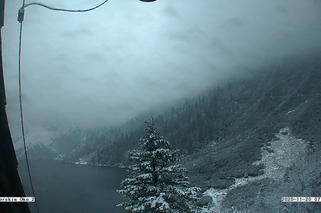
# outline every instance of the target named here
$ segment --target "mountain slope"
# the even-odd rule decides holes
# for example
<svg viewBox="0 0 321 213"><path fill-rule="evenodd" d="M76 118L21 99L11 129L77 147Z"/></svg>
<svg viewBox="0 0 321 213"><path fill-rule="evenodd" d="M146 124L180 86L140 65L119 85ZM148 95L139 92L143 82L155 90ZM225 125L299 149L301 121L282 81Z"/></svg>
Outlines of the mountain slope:
<svg viewBox="0 0 321 213"><path fill-rule="evenodd" d="M321 87L319 81L321 77L321 66L319 58L309 60L285 63L281 66L275 66L258 73L254 71L252 77L237 81L231 82L223 86L212 89L206 94L196 99L185 100L185 102L173 107L162 114L154 116L160 131L168 140L186 156L184 163L188 168L194 183L205 188L211 187L220 188L226 188L235 182L227 177L257 176L263 173L263 165L254 165L252 163L261 159L261 147L269 145L269 143L281 129L288 126L295 136L316 145L321 140L320 127L321 109ZM91 155L92 161L98 163L110 165L121 164L127 164L124 155L127 151L135 148L139 139L143 134L143 119L138 117L130 122L135 124L136 128L128 129L112 142L99 148L95 155ZM143 118L148 119L148 115ZM141 125L136 124L141 121Z"/></svg>
<svg viewBox="0 0 321 213"><path fill-rule="evenodd" d="M264 174L264 164L253 164L262 158L261 151L262 147L269 147L275 136L282 128L288 127L296 138L303 139L308 145L314 149L320 148L321 135L319 130L321 126L321 83L321 61L319 56L312 59L292 61L276 66L266 67L260 71L255 70L248 76L243 78L212 89L197 98L188 99L164 111L153 110L130 120L122 126L108 129L106 128L87 130L76 128L71 128L65 131L57 131L50 135L49 142L44 145L36 145L29 148L29 154L38 158L63 159L69 161L84 161L95 164L120 165L128 164L125 157L126 152L137 147L138 141L144 134L144 121L154 116L160 132L175 148L179 148L185 157L182 163L188 168L192 183L205 189L212 187L216 189L227 188L235 184L235 179L246 176L253 177ZM42 140L40 136L33 140Z"/></svg>

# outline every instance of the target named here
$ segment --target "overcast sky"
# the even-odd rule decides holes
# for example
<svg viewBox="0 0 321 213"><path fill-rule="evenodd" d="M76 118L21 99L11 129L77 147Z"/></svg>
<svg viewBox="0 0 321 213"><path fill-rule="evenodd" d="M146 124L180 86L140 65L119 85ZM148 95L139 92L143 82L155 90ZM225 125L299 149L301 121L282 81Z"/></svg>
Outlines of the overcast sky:
<svg viewBox="0 0 321 213"><path fill-rule="evenodd" d="M34 6L26 8L23 28L22 55L22 75L24 111L26 127L48 123L55 123L67 125L83 125L88 126L118 124L154 106L171 103L182 98L192 96L210 88L229 76L240 73L245 68L252 68L280 62L285 58L293 56L305 56L321 49L321 0L236 0L232 1L222 0L162 0L152 3L143 3L136 0L110 0L106 5L92 12L79 14L50 11L41 7ZM3 29L3 54L5 81L8 105L7 110L11 128L16 128L19 124L18 72L18 50L19 24L17 20L17 12L23 1L13 0L6 0L5 25ZM56 7L81 9L97 5L104 0L40 0L38 1Z"/></svg>

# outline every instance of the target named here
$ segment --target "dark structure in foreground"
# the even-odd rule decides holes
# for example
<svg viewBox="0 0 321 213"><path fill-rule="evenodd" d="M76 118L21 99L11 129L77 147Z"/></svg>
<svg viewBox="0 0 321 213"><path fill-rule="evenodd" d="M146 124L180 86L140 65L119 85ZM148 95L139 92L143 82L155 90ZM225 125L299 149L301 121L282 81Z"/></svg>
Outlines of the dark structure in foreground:
<svg viewBox="0 0 321 213"><path fill-rule="evenodd" d="M7 118L6 109L6 101L4 81L3 73L2 52L2 43L1 30L4 25L4 14L5 0L0 0L0 57L1 55L0 62L0 197L25 197L25 193L18 173L18 163L14 149L13 145L10 131ZM7 213L31 213L27 203L4 202L0 202L0 212Z"/></svg>

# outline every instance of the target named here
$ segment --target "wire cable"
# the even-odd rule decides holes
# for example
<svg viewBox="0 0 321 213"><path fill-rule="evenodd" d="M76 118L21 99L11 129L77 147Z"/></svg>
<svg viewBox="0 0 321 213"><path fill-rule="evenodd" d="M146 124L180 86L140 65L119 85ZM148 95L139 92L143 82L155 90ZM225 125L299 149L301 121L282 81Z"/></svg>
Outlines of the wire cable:
<svg viewBox="0 0 321 213"><path fill-rule="evenodd" d="M24 148L25 156L28 172L30 182L32 191L34 197L37 197L36 196L31 175L28 157L27 150L25 132L23 115L22 88L21 68L22 46L22 34L24 15L24 9L32 5L39 6L52 10L56 11L69 12L88 12L96 9L102 6L109 1L107 0L103 1L102 3L96 6L90 8L84 9L67 9L51 7L41 3L33 3L25 4L25 0L23 0L23 4L22 6L19 10L18 17L18 21L20 22L19 43L19 62L18 66L19 86L19 93L20 113L21 125L22 137ZM35 203L36 207L38 213L40 213L37 201L37 199L35 199Z"/></svg>
<svg viewBox="0 0 321 213"><path fill-rule="evenodd" d="M20 24L19 43L19 63L18 67L19 71L19 93L20 111L21 126L23 145L24 143L24 148L26 161L28 172L30 182L32 191L34 197L36 197L36 196L32 180L30 169L28 157L27 150L25 135L24 121L23 116L22 94L22 90L21 71L21 54L22 50L21 45L22 41L22 37L23 21L21 21ZM35 203L36 207L38 213L40 213L37 201L37 199L35 199ZM25 0L23 0L23 7L25 4Z"/></svg>
<svg viewBox="0 0 321 213"><path fill-rule="evenodd" d="M28 7L33 5L40 6L46 8L50 10L66 12L87 12L97 9L102 6L109 1L107 0L104 1L100 4L96 6L90 8L84 9L68 9L58 8L50 6L40 3L34 2L35 3L30 3L25 5L21 8L22 10Z"/></svg>

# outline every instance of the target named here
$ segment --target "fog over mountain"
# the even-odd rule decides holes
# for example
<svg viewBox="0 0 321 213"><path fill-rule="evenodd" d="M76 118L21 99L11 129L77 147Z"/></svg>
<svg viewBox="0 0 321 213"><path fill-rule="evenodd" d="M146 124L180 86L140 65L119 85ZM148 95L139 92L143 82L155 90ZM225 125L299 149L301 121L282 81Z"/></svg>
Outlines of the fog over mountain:
<svg viewBox="0 0 321 213"><path fill-rule="evenodd" d="M105 6L90 13L77 14L50 11L40 7L28 7L25 12L22 47L22 74L24 111L26 128L47 124L91 126L118 124L154 106L169 105L184 97L196 95L221 82L228 77L245 75L247 70L281 63L286 59L300 57L309 57L321 49L321 12L321 2L316 0L248 0L226 1L221 0L209 1L160 0L154 3L143 3L136 0L111 0ZM5 25L3 31L3 54L8 116L12 130L19 127L18 71L18 49L19 25L17 21L17 12L22 3L17 1L6 1ZM99 0L90 1L86 0L44 0L40 2L53 6L65 8L85 8L100 4Z"/></svg>

